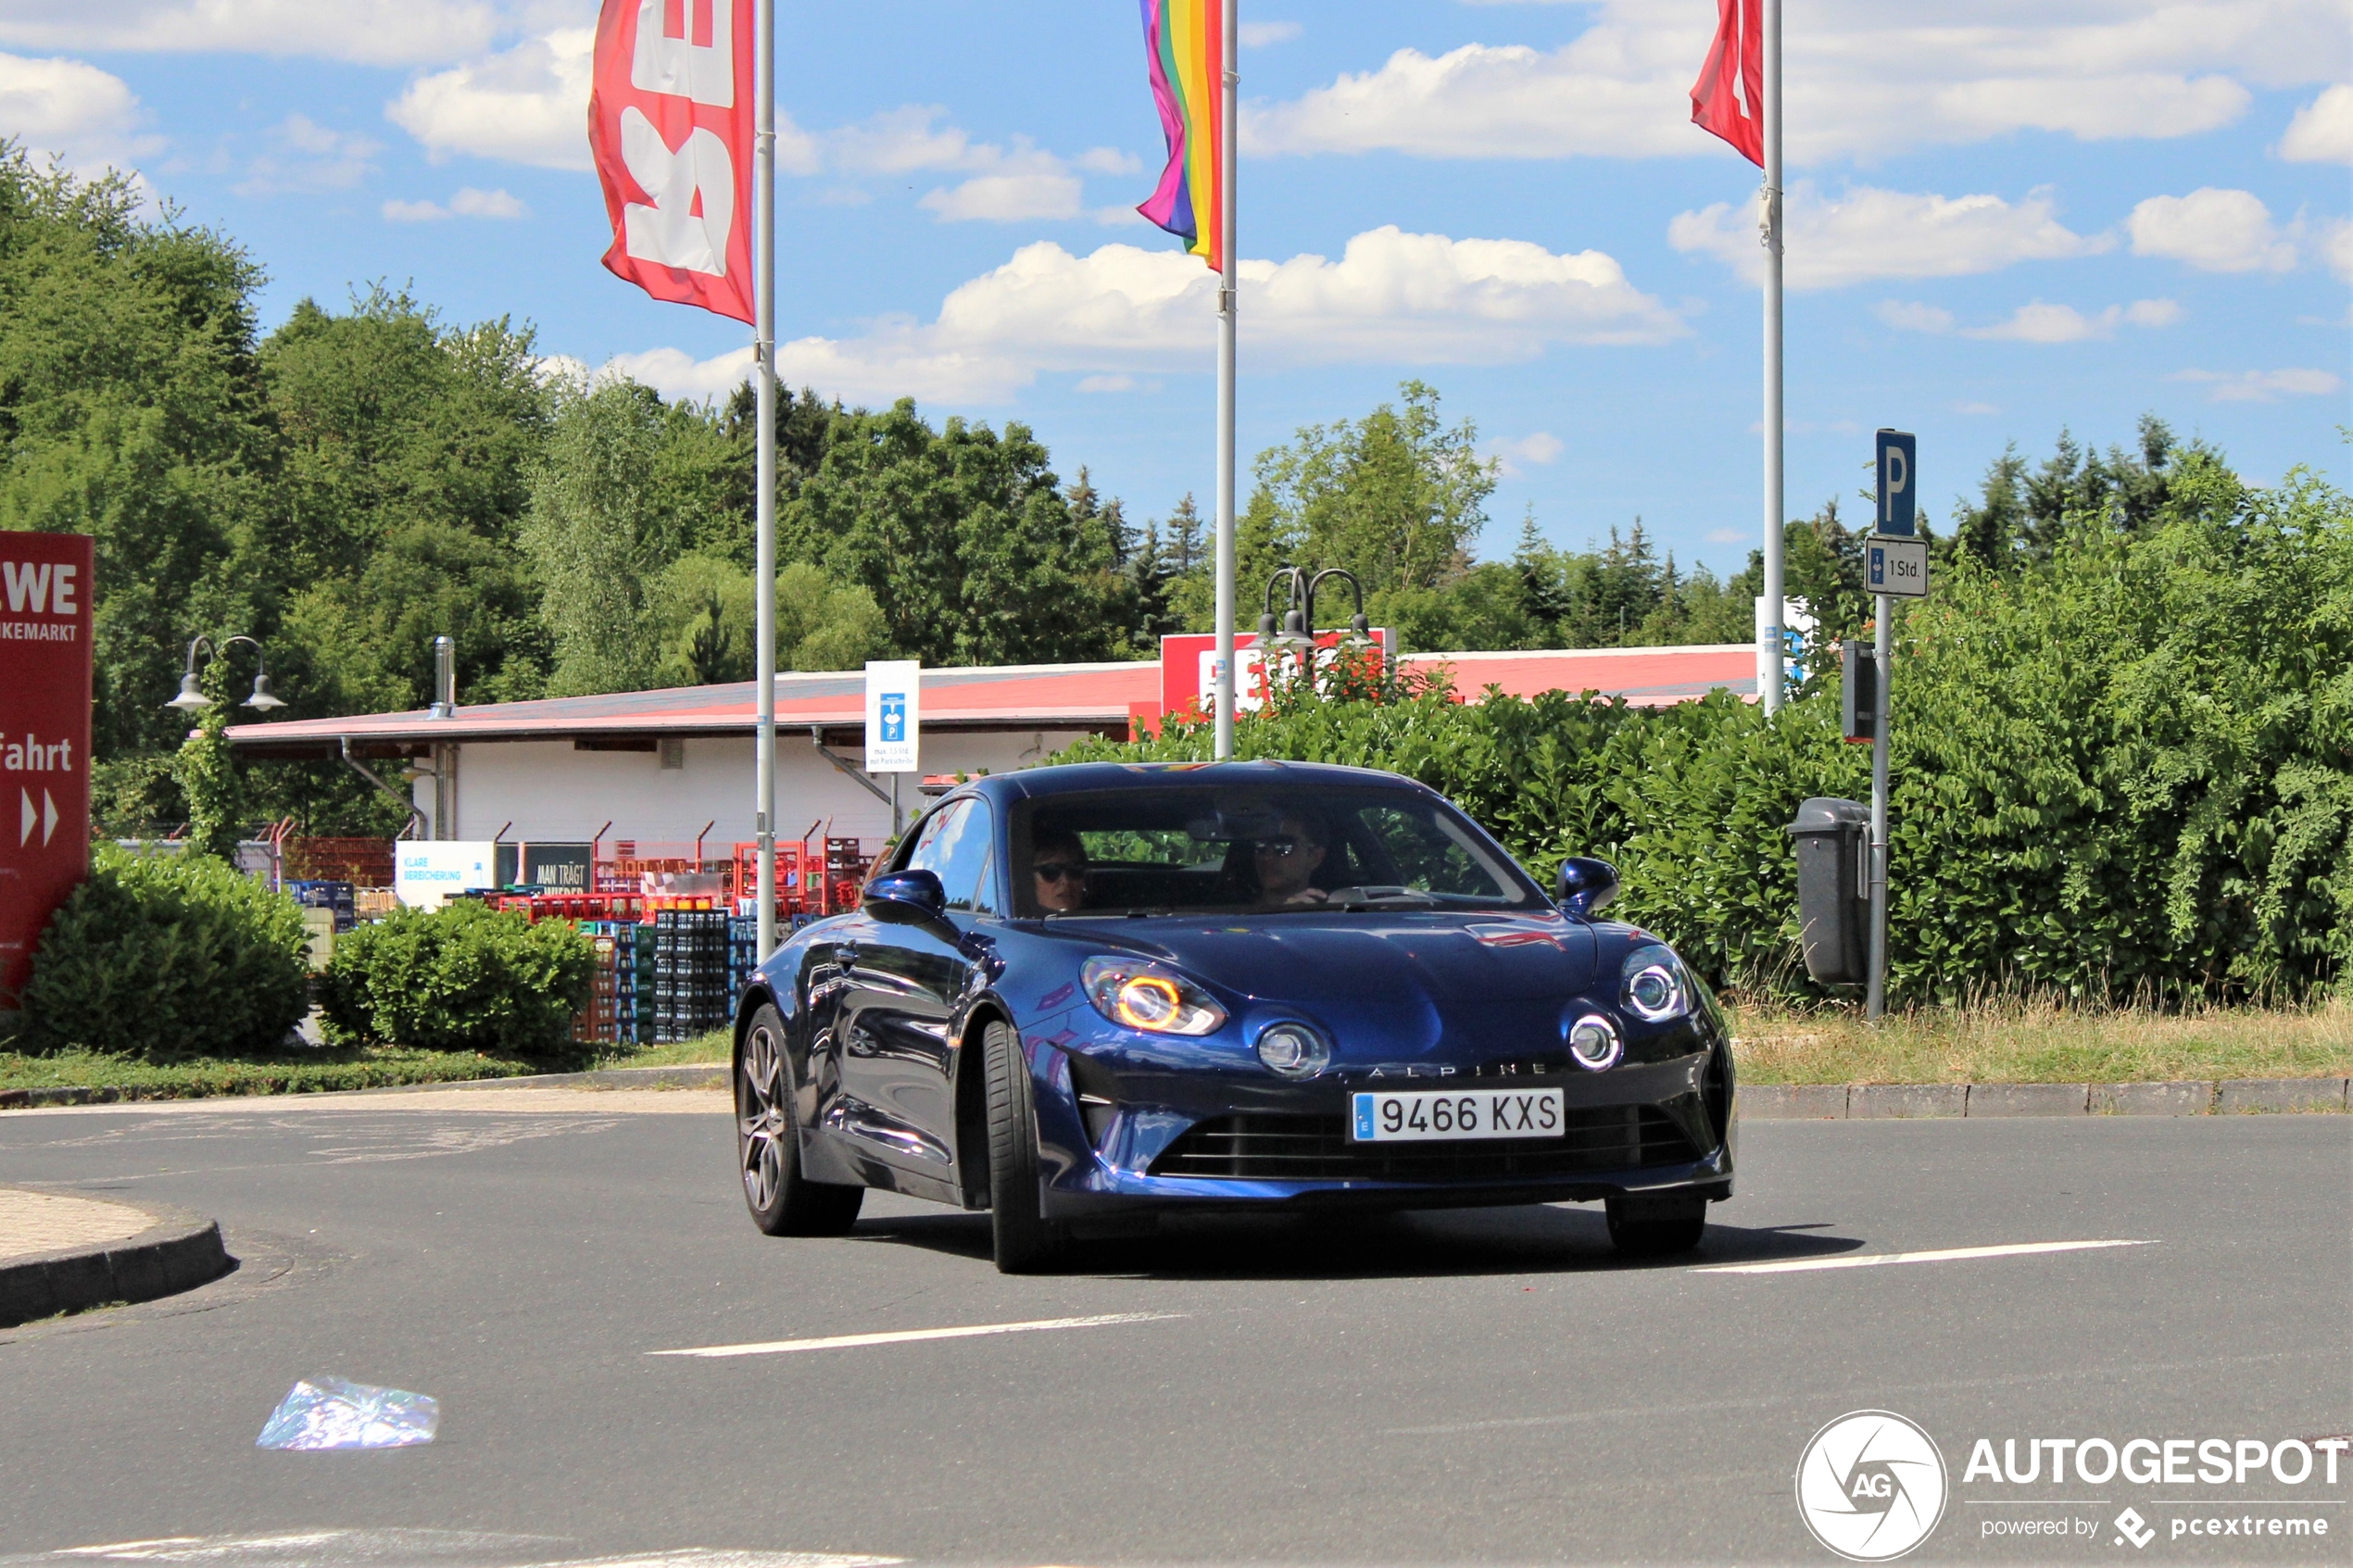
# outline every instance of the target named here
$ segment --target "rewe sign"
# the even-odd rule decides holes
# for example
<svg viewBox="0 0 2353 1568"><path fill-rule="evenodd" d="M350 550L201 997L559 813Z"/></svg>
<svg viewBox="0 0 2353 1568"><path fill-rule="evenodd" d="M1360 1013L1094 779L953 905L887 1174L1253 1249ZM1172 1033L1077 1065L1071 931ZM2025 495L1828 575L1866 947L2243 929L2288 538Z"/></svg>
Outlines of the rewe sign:
<svg viewBox="0 0 2353 1568"><path fill-rule="evenodd" d="M94 542L88 536L0 530L0 1011L16 1008L42 931L57 907L87 874L93 671L91 603Z"/></svg>

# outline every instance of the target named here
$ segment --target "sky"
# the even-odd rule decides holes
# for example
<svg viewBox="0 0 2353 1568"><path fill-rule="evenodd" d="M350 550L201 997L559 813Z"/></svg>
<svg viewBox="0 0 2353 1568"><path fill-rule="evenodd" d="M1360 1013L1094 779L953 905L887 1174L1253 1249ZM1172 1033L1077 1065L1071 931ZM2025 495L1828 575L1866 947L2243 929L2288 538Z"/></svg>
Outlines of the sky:
<svg viewBox="0 0 2353 1568"><path fill-rule="evenodd" d="M1875 427L1916 431L1923 502L1939 521L2011 442L2039 459L2064 426L2090 444L2129 443L2144 412L2217 445L2260 483L2301 464L2347 485L2353 306L2353 8L2344 0L1787 0L1788 509L1799 516L1867 485ZM1710 0L1243 0L1240 444L1246 458L1309 424L1357 418L1419 378L1502 465L1484 553L1508 554L1525 515L1555 543L1579 547L1639 519L1681 561L1737 571L1761 533L1760 317L1754 165L1689 122L1689 95L1716 25ZM1204 268L1138 216L1164 159L1135 0L779 0L779 366L789 383L870 406L911 395L930 416L1025 423L1141 521L1214 490L1214 286ZM747 372L748 329L690 307L652 302L600 267L610 234L584 133L593 0L0 0L0 131L81 170L134 169L153 196L241 241L266 269L265 330L307 296L338 307L376 281L407 286L455 323L502 316L535 324L543 354L635 375L674 395L722 395Z"/></svg>

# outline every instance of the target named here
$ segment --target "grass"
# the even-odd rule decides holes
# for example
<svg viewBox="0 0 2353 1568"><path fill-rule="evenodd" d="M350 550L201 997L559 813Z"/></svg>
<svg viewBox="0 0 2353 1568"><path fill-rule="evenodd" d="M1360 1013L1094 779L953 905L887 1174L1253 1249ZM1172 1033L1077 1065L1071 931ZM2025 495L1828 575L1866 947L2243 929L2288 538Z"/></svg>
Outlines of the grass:
<svg viewBox="0 0 2353 1568"><path fill-rule="evenodd" d="M2096 1083L2353 1076L2353 998L2303 1008L2187 1010L2170 1013L2143 1009L2093 1010L2030 998L1894 1015L1874 1027L1852 1012L1733 1009L1735 1055L1743 1083L1757 1084Z"/></svg>
<svg viewBox="0 0 2353 1568"><path fill-rule="evenodd" d="M1733 1020L1742 1081L1751 1084L2099 1083L2353 1075L2353 999L2301 1009L2157 1010L2068 1009L2047 1001L2015 1001L1895 1015L1874 1028L1851 1012L1735 1007ZM606 1068L725 1064L733 1048L731 1032L721 1030L678 1044L614 1047L588 1062L382 1047L289 1049L239 1060L201 1059L153 1063L80 1050L39 1058L0 1051L0 1090L60 1086L111 1088L157 1098L328 1092Z"/></svg>
<svg viewBox="0 0 2353 1568"><path fill-rule="evenodd" d="M733 1035L724 1029L678 1045L615 1047L591 1060L510 1058L477 1052L447 1052L392 1047L296 1047L233 1059L198 1058L156 1063L80 1049L39 1057L0 1050L0 1090L57 1087L106 1088L133 1093L144 1098L188 1098L221 1096L318 1093L575 1072L585 1068L654 1067L727 1062Z"/></svg>

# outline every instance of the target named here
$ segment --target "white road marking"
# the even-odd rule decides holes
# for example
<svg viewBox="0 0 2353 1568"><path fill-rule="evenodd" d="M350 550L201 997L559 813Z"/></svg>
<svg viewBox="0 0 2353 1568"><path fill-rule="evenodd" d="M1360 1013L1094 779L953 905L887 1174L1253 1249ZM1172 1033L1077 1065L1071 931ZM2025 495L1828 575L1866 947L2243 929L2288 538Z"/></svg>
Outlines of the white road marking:
<svg viewBox="0 0 2353 1568"><path fill-rule="evenodd" d="M1950 1261L2152 1245L2154 1240L2124 1239L2088 1240L2029 1243L1881 1254L1853 1255L1756 1263L1705 1266L1688 1272L1704 1273L1760 1274L1869 1267L1894 1264Z"/></svg>
<svg viewBox="0 0 2353 1568"><path fill-rule="evenodd" d="M718 1359L743 1356L779 1354L1031 1332L1074 1329L1176 1319L1188 1314L1167 1313L1123 1313L930 1329L875 1333L757 1343L650 1351L649 1355Z"/></svg>
<svg viewBox="0 0 2353 1568"><path fill-rule="evenodd" d="M784 1551L738 1551L698 1548L616 1557L572 1560L538 1564L534 1568L892 1568L908 1561L902 1558L875 1555L835 1554Z"/></svg>

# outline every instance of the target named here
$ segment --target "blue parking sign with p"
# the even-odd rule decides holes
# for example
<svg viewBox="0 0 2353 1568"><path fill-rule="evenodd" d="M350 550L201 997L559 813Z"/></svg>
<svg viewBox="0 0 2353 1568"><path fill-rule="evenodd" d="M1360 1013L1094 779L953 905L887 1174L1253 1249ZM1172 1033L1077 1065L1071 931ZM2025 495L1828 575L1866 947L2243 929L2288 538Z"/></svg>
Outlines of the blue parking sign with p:
<svg viewBox="0 0 2353 1568"><path fill-rule="evenodd" d="M1876 532L1885 534L1909 536L1915 534L1917 510L1916 435L1885 428L1877 431L1877 467L1876 488L1878 506Z"/></svg>
<svg viewBox="0 0 2353 1568"><path fill-rule="evenodd" d="M904 693L884 693L879 698L881 738L885 743L897 744L906 741L907 700Z"/></svg>

